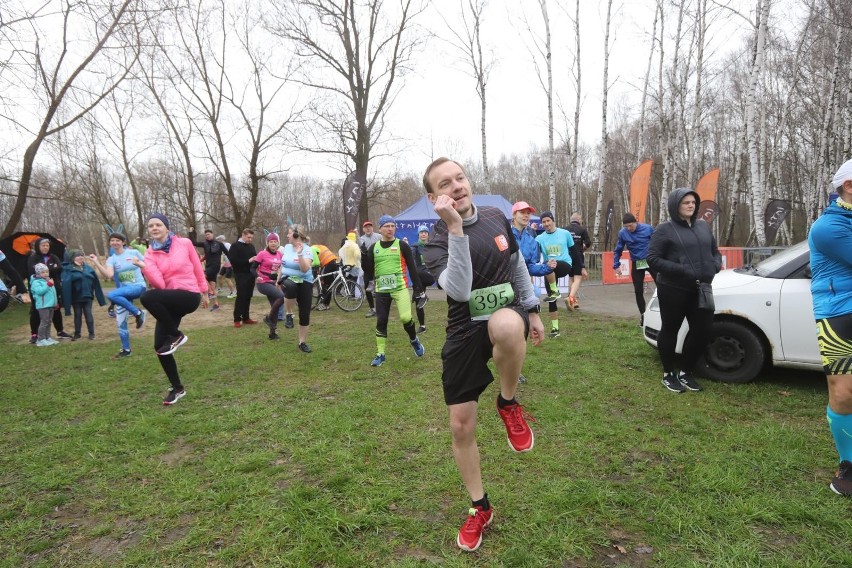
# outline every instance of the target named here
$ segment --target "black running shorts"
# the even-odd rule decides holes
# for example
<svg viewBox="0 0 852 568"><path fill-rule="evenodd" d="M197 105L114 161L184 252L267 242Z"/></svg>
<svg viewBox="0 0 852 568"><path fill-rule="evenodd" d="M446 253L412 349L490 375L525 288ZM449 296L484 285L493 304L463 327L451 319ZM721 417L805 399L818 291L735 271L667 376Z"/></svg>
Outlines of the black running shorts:
<svg viewBox="0 0 852 568"><path fill-rule="evenodd" d="M447 341L443 346L441 355L443 367L442 380L445 402L448 406L472 401L478 401L479 397L493 380L493 376L487 364L492 356L493 349L488 332L488 321L479 322L462 338ZM524 337L529 335L529 314L518 306L509 306L523 318L525 326Z"/></svg>

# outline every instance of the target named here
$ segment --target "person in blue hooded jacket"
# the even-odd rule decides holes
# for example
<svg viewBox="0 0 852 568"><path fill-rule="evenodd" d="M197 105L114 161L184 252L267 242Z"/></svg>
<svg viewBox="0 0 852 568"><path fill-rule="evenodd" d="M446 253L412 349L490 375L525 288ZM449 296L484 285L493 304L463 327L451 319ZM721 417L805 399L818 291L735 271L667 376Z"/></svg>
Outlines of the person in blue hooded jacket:
<svg viewBox="0 0 852 568"><path fill-rule="evenodd" d="M810 251L811 287L819 348L828 384L829 398L826 415L839 457L839 468L830 485L831 490L841 495L852 496L852 160L847 160L834 175L833 185L838 196L812 225L808 238Z"/></svg>
<svg viewBox="0 0 852 568"><path fill-rule="evenodd" d="M639 223L632 213L625 213L623 217L623 227L619 232L613 258L613 269L618 270L620 263L620 258L623 250L627 248L631 257L631 279L633 284L636 303L640 313L640 326L642 325L646 304L644 296L644 280L646 271L650 272L651 276L655 279L655 272L649 267L648 258L648 251L654 229L650 224Z"/></svg>

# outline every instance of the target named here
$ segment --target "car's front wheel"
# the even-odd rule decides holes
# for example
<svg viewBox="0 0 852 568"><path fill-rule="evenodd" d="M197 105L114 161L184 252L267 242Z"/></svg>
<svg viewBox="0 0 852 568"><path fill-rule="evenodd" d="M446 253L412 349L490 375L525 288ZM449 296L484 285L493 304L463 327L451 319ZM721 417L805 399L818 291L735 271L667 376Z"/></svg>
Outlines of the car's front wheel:
<svg viewBox="0 0 852 568"><path fill-rule="evenodd" d="M713 324L710 341L699 364L703 369L703 374L713 380L731 383L746 383L752 381L759 373L763 367L766 359L766 354L762 341L754 331L745 325L732 321L718 321Z"/></svg>

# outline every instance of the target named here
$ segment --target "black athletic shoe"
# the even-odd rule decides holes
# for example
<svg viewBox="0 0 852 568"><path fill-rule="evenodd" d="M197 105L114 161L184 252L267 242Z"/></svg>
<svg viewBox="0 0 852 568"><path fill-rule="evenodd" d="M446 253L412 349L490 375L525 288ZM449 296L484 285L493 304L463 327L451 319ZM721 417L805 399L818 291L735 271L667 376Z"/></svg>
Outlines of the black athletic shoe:
<svg viewBox="0 0 852 568"><path fill-rule="evenodd" d="M270 341L271 340L280 340L280 336L274 331L271 331L268 337Z"/></svg>
<svg viewBox="0 0 852 568"><path fill-rule="evenodd" d="M64 331L61 331L57 333L57 337L60 339L72 339L71 335Z"/></svg>
<svg viewBox="0 0 852 568"><path fill-rule="evenodd" d="M146 315L144 311L140 310L139 314L135 315L135 319L136 329L140 329L144 324L146 319Z"/></svg>
<svg viewBox="0 0 852 568"><path fill-rule="evenodd" d="M130 350L126 350L122 349L114 356L114 359L120 359L128 357L132 354Z"/></svg>
<svg viewBox="0 0 852 568"><path fill-rule="evenodd" d="M677 379L673 373L668 373L663 376L662 383L668 390L678 393L682 393L686 391L687 387Z"/></svg>
<svg viewBox="0 0 852 568"><path fill-rule="evenodd" d="M691 391L696 392L703 390L701 386L693 376L692 374L688 373L681 372L677 378L683 385L687 389Z"/></svg>
<svg viewBox="0 0 852 568"><path fill-rule="evenodd" d="M290 329L294 328L294 315L292 314L286 314L285 316L285 320L284 327L288 329Z"/></svg>
<svg viewBox="0 0 852 568"><path fill-rule="evenodd" d="M271 319L267 314L263 319L263 323L269 328L271 332L274 332L276 325L272 323Z"/></svg>
<svg viewBox="0 0 852 568"><path fill-rule="evenodd" d="M300 351L304 352L305 353L311 353L312 351L311 347L306 344L305 342L301 342L298 347Z"/></svg>
<svg viewBox="0 0 852 568"><path fill-rule="evenodd" d="M428 301L428 298L424 292L420 295L416 297L416 308L419 309L423 309Z"/></svg>
<svg viewBox="0 0 852 568"><path fill-rule="evenodd" d="M186 392L184 388L178 389L170 388L168 394L163 400L163 405L170 405L174 404L186 395Z"/></svg>
<svg viewBox="0 0 852 568"><path fill-rule="evenodd" d="M830 489L839 495L848 496L852 496L852 462L848 461L843 461L839 464L839 468L830 485Z"/></svg>
<svg viewBox="0 0 852 568"><path fill-rule="evenodd" d="M425 333L427 328L426 327L425 325L420 325L417 332L418 334Z"/></svg>

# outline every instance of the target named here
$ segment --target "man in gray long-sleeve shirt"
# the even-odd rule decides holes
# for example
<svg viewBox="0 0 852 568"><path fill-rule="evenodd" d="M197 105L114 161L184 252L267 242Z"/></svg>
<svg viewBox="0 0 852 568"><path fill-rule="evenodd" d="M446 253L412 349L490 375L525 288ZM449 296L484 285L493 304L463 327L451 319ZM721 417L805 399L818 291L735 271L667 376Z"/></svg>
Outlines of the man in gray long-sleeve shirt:
<svg viewBox="0 0 852 568"><path fill-rule="evenodd" d="M534 436L525 419L526 413L515 400L517 382L525 358L527 333L538 346L544 335L538 299L535 295L525 263L506 217L497 208L473 206L470 183L461 165L446 158L439 158L427 168L423 181L428 196L441 220L435 226L433 239L424 247L423 254L427 267L447 294L448 310L447 340L442 351L444 399L449 411L453 451L456 463L472 502L469 514L457 537L457 545L465 551L474 551L480 546L483 532L493 519L493 512L482 484L479 453L475 436L478 400L493 377L486 363L493 357L499 377L500 392L497 398L497 410L506 427L509 445L516 453L532 450Z"/></svg>

